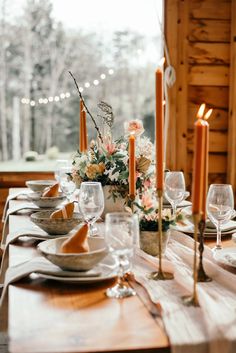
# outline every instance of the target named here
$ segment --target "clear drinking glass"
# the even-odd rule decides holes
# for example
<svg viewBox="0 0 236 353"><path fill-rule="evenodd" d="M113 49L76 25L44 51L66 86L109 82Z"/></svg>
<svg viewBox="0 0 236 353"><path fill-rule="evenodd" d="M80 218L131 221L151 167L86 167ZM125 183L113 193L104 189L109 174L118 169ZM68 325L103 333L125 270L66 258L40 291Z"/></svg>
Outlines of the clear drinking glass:
<svg viewBox="0 0 236 353"><path fill-rule="evenodd" d="M61 167L59 171L59 183L61 191L66 195L68 201L70 201L70 198L74 192L76 188L76 185L71 178L72 168L70 167Z"/></svg>
<svg viewBox="0 0 236 353"><path fill-rule="evenodd" d="M134 245L137 242L139 230L138 218L137 215L132 215L128 213L108 213L105 218L105 239L108 246L112 254L118 262L118 283L114 286L110 288L106 291L107 296L113 298L122 298L132 296L136 294L134 290L123 283L122 278L127 271L129 270L130 266L130 259L133 255Z"/></svg>
<svg viewBox="0 0 236 353"><path fill-rule="evenodd" d="M85 220L88 223L89 227L89 235L92 236L94 235L92 231L92 227L93 225L102 214L102 213L104 209L104 196L101 183L99 182L82 182L80 187L79 198L79 209Z"/></svg>
<svg viewBox="0 0 236 353"><path fill-rule="evenodd" d="M183 172L176 171L172 172L166 172L165 175L165 194L164 194L166 198L170 203L173 209L173 215L177 214L176 213L177 205L183 201L186 197L188 193L186 192L185 181Z"/></svg>
<svg viewBox="0 0 236 353"><path fill-rule="evenodd" d="M70 165L68 160L60 159L61 160L57 160L56 163L54 172L54 176L57 182L59 182L60 173L60 169L64 167L68 167L69 169Z"/></svg>
<svg viewBox="0 0 236 353"><path fill-rule="evenodd" d="M228 184L211 184L208 191L207 200L207 213L209 218L216 227L217 229L217 238L216 245L212 250L222 250L221 239L221 226L229 221L234 213L234 198L232 186Z"/></svg>

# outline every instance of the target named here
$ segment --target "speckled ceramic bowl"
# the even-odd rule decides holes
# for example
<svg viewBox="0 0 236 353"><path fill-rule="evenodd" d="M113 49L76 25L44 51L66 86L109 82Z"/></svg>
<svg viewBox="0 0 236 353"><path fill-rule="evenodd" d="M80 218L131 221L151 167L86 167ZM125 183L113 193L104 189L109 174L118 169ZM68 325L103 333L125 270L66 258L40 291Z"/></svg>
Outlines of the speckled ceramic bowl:
<svg viewBox="0 0 236 353"><path fill-rule="evenodd" d="M27 194L28 201L31 201L37 206L41 208L55 208L65 200L67 198L61 193L59 193L59 196L55 197L42 197L42 193L40 192L36 192Z"/></svg>
<svg viewBox="0 0 236 353"><path fill-rule="evenodd" d="M39 251L50 261L64 270L85 271L92 269L96 265L108 254L108 249L103 238L96 237L92 238L88 238L88 240L90 251L86 253L74 253L68 254L60 253L59 250L62 244L68 237L64 237L60 238L48 240L41 243L38 246Z"/></svg>
<svg viewBox="0 0 236 353"><path fill-rule="evenodd" d="M50 219L50 215L55 211L38 211L40 212L33 213L30 217L32 222L34 223L47 233L53 235L57 234L58 235L63 235L68 234L71 230L77 226L82 222L82 218L81 217L78 213L74 213L73 218L63 219Z"/></svg>
<svg viewBox="0 0 236 353"><path fill-rule="evenodd" d="M37 192L41 192L47 187L54 185L57 182L54 180L28 180L30 181L26 181L26 186L29 188L33 191Z"/></svg>

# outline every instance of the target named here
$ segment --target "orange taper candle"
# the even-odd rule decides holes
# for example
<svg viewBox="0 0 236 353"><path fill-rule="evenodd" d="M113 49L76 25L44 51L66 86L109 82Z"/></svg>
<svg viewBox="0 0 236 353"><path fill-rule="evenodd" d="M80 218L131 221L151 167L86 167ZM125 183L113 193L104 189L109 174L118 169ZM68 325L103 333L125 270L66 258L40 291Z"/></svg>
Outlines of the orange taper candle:
<svg viewBox="0 0 236 353"><path fill-rule="evenodd" d="M86 120L86 112L84 111L82 112L83 128L83 139L84 147L84 151L87 151L88 147L87 129Z"/></svg>
<svg viewBox="0 0 236 353"><path fill-rule="evenodd" d="M164 170L164 150L163 129L164 125L163 108L163 74L161 70L157 68L156 75L156 118L155 127L156 149L156 186L157 190L163 190Z"/></svg>
<svg viewBox="0 0 236 353"><path fill-rule="evenodd" d="M209 126L208 122L204 120L205 125L204 132L205 136L204 141L204 162L203 181L202 202L202 219L205 220L206 220L207 216L206 215L206 201L208 185L208 167L209 161L208 163L209 155Z"/></svg>
<svg viewBox="0 0 236 353"><path fill-rule="evenodd" d="M136 192L136 169L135 150L135 137L132 133L129 138L129 196L135 196Z"/></svg>
<svg viewBox="0 0 236 353"><path fill-rule="evenodd" d="M80 128L79 137L80 135L79 142L79 148L80 152L84 152L84 137L83 133L84 129L83 125L84 121L83 116L83 102L84 101L80 100Z"/></svg>
<svg viewBox="0 0 236 353"><path fill-rule="evenodd" d="M211 109L204 115L205 127L205 149L204 153L205 157L204 176L203 190L202 197L203 195L202 202L202 219L205 220L206 220L207 216L206 211L206 202L208 186L208 178L209 152L209 125L207 121L206 121L210 116L213 110Z"/></svg>
<svg viewBox="0 0 236 353"><path fill-rule="evenodd" d="M200 118L199 117L194 125L194 137L195 141L194 146L194 157L193 172L192 195L192 210L193 214L200 214L202 211L202 207L204 179L204 175L206 152L206 146L205 142L206 134L206 126L205 121Z"/></svg>

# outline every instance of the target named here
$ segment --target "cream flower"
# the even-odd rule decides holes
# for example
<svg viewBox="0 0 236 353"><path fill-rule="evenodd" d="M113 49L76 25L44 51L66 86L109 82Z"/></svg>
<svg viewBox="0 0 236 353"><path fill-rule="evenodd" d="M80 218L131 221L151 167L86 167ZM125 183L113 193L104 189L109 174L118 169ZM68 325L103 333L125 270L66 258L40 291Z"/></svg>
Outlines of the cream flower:
<svg viewBox="0 0 236 353"><path fill-rule="evenodd" d="M136 136L136 137L141 135L144 131L143 124L141 120L137 119L133 120L129 121L131 122L125 122L124 125L125 134L128 135L132 133Z"/></svg>

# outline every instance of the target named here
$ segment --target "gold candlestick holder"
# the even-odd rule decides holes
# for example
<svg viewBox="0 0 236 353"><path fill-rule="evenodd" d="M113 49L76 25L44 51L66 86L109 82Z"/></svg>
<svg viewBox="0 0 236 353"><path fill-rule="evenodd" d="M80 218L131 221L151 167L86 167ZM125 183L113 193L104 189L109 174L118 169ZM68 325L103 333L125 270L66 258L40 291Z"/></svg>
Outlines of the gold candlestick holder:
<svg viewBox="0 0 236 353"><path fill-rule="evenodd" d="M191 296L183 297L183 301L186 306L199 306L198 298L197 293L197 250L198 230L198 226L200 218L200 214L193 214L194 228L194 252L193 271L193 293Z"/></svg>
<svg viewBox="0 0 236 353"><path fill-rule="evenodd" d="M159 212L158 225L158 230L157 234L159 242L158 244L159 246L159 267L158 271L152 272L149 276L150 279L157 280L169 280L174 278L173 274L167 272L163 272L162 267L162 216L163 196L163 191L161 190L157 190L158 201L159 205L158 214Z"/></svg>
<svg viewBox="0 0 236 353"><path fill-rule="evenodd" d="M128 198L129 196L129 199L128 204L131 209L132 213L134 213L134 207L135 195L131 194L129 194Z"/></svg>
<svg viewBox="0 0 236 353"><path fill-rule="evenodd" d="M201 219L198 225L199 233L199 264L197 276L197 281L200 282L209 282L213 280L206 274L206 273L203 266L203 261L204 243L204 236L206 223L204 219Z"/></svg>

